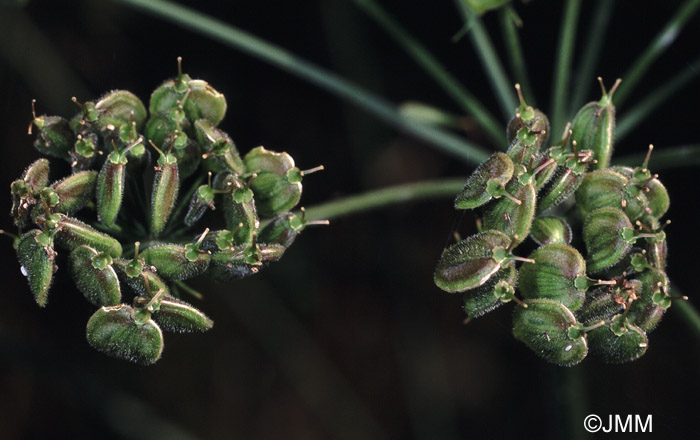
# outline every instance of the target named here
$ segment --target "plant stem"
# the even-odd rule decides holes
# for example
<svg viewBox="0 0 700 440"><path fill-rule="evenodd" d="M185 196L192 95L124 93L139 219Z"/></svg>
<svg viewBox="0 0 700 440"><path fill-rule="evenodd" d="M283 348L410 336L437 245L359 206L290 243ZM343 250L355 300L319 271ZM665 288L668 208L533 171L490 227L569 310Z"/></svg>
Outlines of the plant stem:
<svg viewBox="0 0 700 440"><path fill-rule="evenodd" d="M520 85L526 100L531 106L536 107L536 103L530 81L517 27L514 21L515 11L511 5L507 5L499 10L499 17L504 40L508 51L510 64L516 80Z"/></svg>
<svg viewBox="0 0 700 440"><path fill-rule="evenodd" d="M669 98L689 82L697 77L700 72L700 57L698 57L683 70L675 75L655 90L647 95L646 97L632 108L626 111L616 127L616 137L618 141L622 139L642 122L664 101Z"/></svg>
<svg viewBox="0 0 700 440"><path fill-rule="evenodd" d="M594 71L597 66L605 39L605 35L616 3L614 0L598 0L593 18L585 40L585 44L582 47L583 56L580 64L576 70L575 85L570 102L569 114L573 115L584 103L597 76Z"/></svg>
<svg viewBox="0 0 700 440"><path fill-rule="evenodd" d="M550 108L550 112L552 121L551 133L557 134L561 132L564 126L563 122L568 116L566 113L566 108L572 60L577 24L577 20L580 8L581 0L567 0L565 5L563 21L561 25L557 58L553 75L554 81L552 92L552 100Z"/></svg>
<svg viewBox="0 0 700 440"><path fill-rule="evenodd" d="M395 21L393 17L384 10L373 0L355 0L356 4L379 24L414 60L420 66L433 78L462 109L473 116L490 137L494 144L499 146L504 145L505 139L502 124L493 117L482 103L464 87L447 70L428 50Z"/></svg>
<svg viewBox="0 0 700 440"><path fill-rule="evenodd" d="M174 280L174 285L188 293L190 295L199 300L203 300L204 297L201 293L182 281L176 280L175 282Z"/></svg>
<svg viewBox="0 0 700 440"><path fill-rule="evenodd" d="M328 220L397 204L437 198L452 198L463 188L466 181L465 177L440 180L433 180L399 185L375 190L310 207L306 209L306 220Z"/></svg>
<svg viewBox="0 0 700 440"><path fill-rule="evenodd" d="M687 22L695 13L700 5L700 0L686 0L681 6L676 13L654 38L650 44L631 67L624 74L622 83L615 94L615 101L619 108L656 59L673 43Z"/></svg>
<svg viewBox="0 0 700 440"><path fill-rule="evenodd" d="M114 0L120 3L139 9L153 15L204 35L269 63L316 85L363 108L388 123L468 163L477 164L488 158L488 152L480 146L460 138L446 131L407 120L399 114L394 105L335 74L330 72L294 55L288 51L233 26L184 6L163 0Z"/></svg>
<svg viewBox="0 0 700 440"><path fill-rule="evenodd" d="M677 315L681 317L687 326L692 330L696 337L700 338L700 314L696 308L688 301L676 301L674 305L671 308Z"/></svg>
<svg viewBox="0 0 700 440"><path fill-rule="evenodd" d="M481 20L469 7L464 0L456 0L457 6L463 18L464 23L470 25L469 35L484 68L496 96L498 97L500 106L505 119L510 119L518 105L515 98L511 81L508 78L495 50L488 34Z"/></svg>
<svg viewBox="0 0 700 440"><path fill-rule="evenodd" d="M690 167L700 165L700 144L686 145L671 147L655 150L651 157L649 167L655 171L680 167ZM646 152L637 154L627 155L616 159L613 163L625 165L637 166L642 164L646 156Z"/></svg>

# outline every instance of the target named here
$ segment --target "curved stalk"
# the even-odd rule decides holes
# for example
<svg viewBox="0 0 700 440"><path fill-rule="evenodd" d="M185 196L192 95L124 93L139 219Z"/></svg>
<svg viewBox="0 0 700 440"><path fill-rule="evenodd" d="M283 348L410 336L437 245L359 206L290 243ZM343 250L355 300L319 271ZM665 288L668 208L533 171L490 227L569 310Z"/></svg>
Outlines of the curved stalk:
<svg viewBox="0 0 700 440"><path fill-rule="evenodd" d="M342 98L355 104L397 128L427 142L436 147L471 164L478 164L487 158L489 154L483 147L472 143L441 129L416 123L401 116L394 105L343 78L301 58L282 48L257 37L238 28L184 6L163 0L114 0L204 35L262 60L314 84Z"/></svg>
<svg viewBox="0 0 700 440"><path fill-rule="evenodd" d="M700 338L700 314L696 308L688 301L677 301L677 305L675 303L671 309L674 310L677 316L681 317L685 324L692 330L696 337Z"/></svg>

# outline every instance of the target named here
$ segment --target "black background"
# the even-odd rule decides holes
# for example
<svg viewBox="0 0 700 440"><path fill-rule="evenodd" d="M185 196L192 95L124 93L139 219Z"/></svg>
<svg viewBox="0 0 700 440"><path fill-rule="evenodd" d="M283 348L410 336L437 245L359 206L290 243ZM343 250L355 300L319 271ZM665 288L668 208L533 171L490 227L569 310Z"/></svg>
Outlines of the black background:
<svg viewBox="0 0 700 440"><path fill-rule="evenodd" d="M60 269L46 309L36 307L8 239L3 239L0 317L0 438L242 438L246 439L401 438L432 439L483 438L584 438L583 417L588 414L653 414L653 431L642 438L698 437L699 337L672 310L651 337L646 356L630 364L608 365L591 358L570 369L544 363L511 336L510 304L464 327L460 298L442 292L432 284L432 270L457 221L461 233L471 234L473 217L456 215L449 198L391 208L336 220L328 227L308 229L280 261L257 276L223 286L198 280L193 284L207 295L203 302L193 301L217 323L209 333L193 335L166 334L164 357L154 366L142 367L109 358L88 347L83 333L92 309ZM69 97L90 100L111 89L130 89L145 101L156 86L176 73L175 57L183 56L185 72L206 80L227 97L229 109L221 127L232 135L242 153L258 145L290 152L302 169L324 164L326 171L305 178L302 204L308 206L373 188L425 179L467 175L471 167L395 130L368 114L298 78L214 41L114 2L32 0L24 8L2 7L0 86L0 175L4 189L38 156L25 129L31 119L30 99L37 98L39 113L72 115L76 110ZM417 99L459 113L459 109L424 72L349 0L287 2L239 0L226 2L187 1L183 3L246 30L348 78L394 103ZM380 2L497 115L499 109L470 41L450 42L462 23L452 2ZM671 195L668 275L695 304L699 205L697 168L679 168L659 172ZM676 2L618 2L597 72L609 83L624 73L677 8ZM659 149L698 142L700 82L696 80L662 106L615 149L620 154L644 152L650 142ZM562 10L558 2L540 0L516 5L526 25L521 32L537 101L546 111ZM700 55L700 20L696 16L655 64L618 115ZM579 36L590 26L592 2L582 2ZM498 23L494 14L483 19L502 53ZM477 142L486 142L477 129L469 134ZM10 212L9 192L0 210ZM595 83L587 99L599 98ZM574 64L585 50L576 46ZM0 224L9 229L12 221L7 216Z"/></svg>

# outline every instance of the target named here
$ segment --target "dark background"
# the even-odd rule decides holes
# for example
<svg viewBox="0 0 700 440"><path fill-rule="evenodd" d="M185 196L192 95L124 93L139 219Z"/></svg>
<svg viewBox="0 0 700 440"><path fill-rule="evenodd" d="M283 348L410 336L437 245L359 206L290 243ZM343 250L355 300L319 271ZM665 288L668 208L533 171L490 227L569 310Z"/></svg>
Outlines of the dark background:
<svg viewBox="0 0 700 440"><path fill-rule="evenodd" d="M20 272L10 239L3 239L0 320L0 438L135 438L350 439L567 438L586 437L581 423L586 414L653 414L653 432L643 438L698 436L700 340L673 310L650 338L650 349L638 362L611 366L592 358L571 369L546 364L511 336L510 304L464 327L460 297L447 295L432 284L432 270L456 222L465 236L472 230L473 216L457 216L449 199L396 207L340 219L328 227L308 229L279 262L253 277L223 286L196 280L195 286L206 293L204 302L192 301L217 323L206 335L166 334L164 357L152 367L142 367L109 358L87 346L84 326L93 310L60 270L46 309L38 309ZM37 98L39 113L72 115L76 110L69 97L90 100L111 89L129 89L146 101L153 88L176 73L175 57L183 56L185 72L206 80L227 97L229 109L221 127L232 135L242 153L258 145L290 152L302 169L324 164L327 171L305 178L302 204L307 206L373 188L424 179L468 175L470 167L395 130L340 99L276 68L193 33L114 2L32 0L23 8L0 6L0 116L1 186L6 189L38 155L25 131L31 119L30 99ZM182 2L266 39L350 79L395 103L418 99L457 113L460 109L370 20L348 0L287 2L238 0L226 2ZM453 3L389 1L381 2L495 113L499 110L468 38L453 44L450 39L462 24ZM695 304L699 206L697 168L680 168L659 173L672 196L668 275ZM618 2L597 73L609 82L622 75L675 11L677 2ZM698 142L700 81L694 81L615 148L618 154L644 152L650 142L661 148ZM540 0L516 5L525 23L522 35L537 102L546 111L561 14L559 3ZM700 55L700 19L695 17L627 100L628 107ZM579 35L590 25L592 2L584 1ZM500 49L497 17L487 15L484 20ZM9 190L0 210L10 212ZM473 140L484 140L478 131L469 132ZM589 100L600 97L594 83ZM8 216L0 225L12 230ZM577 47L574 63L585 49Z"/></svg>

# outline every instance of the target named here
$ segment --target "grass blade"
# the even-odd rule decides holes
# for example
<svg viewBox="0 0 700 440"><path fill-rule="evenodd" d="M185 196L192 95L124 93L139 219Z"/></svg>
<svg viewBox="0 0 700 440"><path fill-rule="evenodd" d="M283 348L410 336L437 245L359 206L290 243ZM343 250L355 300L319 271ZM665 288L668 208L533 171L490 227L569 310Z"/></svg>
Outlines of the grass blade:
<svg viewBox="0 0 700 440"><path fill-rule="evenodd" d="M676 13L655 37L650 44L631 67L624 74L622 83L615 95L615 103L619 108L653 63L675 40L687 22L695 13L700 5L700 0L686 0L681 6Z"/></svg>
<svg viewBox="0 0 700 440"><path fill-rule="evenodd" d="M683 70L672 77L633 107L624 113L625 116L620 119L616 129L616 136L618 140L622 139L658 108L660 104L677 92L700 74L700 57L698 57Z"/></svg>
<svg viewBox="0 0 700 440"><path fill-rule="evenodd" d="M510 119L514 111L518 106L513 90L513 84L508 78L495 49L485 28L481 20L469 7L463 0L456 0L457 6L463 18L464 23L470 25L469 35L484 68L493 90L499 101L500 106L505 119Z"/></svg>
<svg viewBox="0 0 700 440"><path fill-rule="evenodd" d="M427 49L396 22L394 18L385 11L373 0L355 0L356 4L373 19L413 58L415 62L431 76L463 110L473 116L484 129L495 145L502 145L506 142L502 124L493 117L481 102L456 80L434 56Z"/></svg>
<svg viewBox="0 0 700 440"><path fill-rule="evenodd" d="M489 154L483 147L467 141L446 131L410 121L400 115L394 105L337 75L296 56L284 49L233 26L184 6L164 0L114 0L120 3L136 8L155 16L204 35L271 64L303 79L355 104L395 127L471 164L478 164L487 158Z"/></svg>
<svg viewBox="0 0 700 440"><path fill-rule="evenodd" d="M561 133L564 127L564 122L568 116L566 112L566 107L571 70L572 58L577 26L577 20L579 13L581 0L567 0L565 5L563 21L561 25L557 58L553 76L554 80L552 92L552 99L550 109L550 116L552 123L552 133L556 134Z"/></svg>
<svg viewBox="0 0 700 440"><path fill-rule="evenodd" d="M595 71L599 61L605 39L606 32L616 3L614 0L598 0L593 18L585 39L585 43L582 47L583 56L580 64L576 70L575 79L575 85L570 102L569 114L573 115L582 107L587 99L592 85L596 83L595 78L598 76Z"/></svg>
<svg viewBox="0 0 700 440"><path fill-rule="evenodd" d="M508 60L516 81L521 85L521 89L525 97L526 102L531 106L536 107L536 103L530 81L519 35L517 26L514 20L516 12L512 6L508 5L499 10L499 16L501 28L509 57Z"/></svg>

